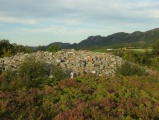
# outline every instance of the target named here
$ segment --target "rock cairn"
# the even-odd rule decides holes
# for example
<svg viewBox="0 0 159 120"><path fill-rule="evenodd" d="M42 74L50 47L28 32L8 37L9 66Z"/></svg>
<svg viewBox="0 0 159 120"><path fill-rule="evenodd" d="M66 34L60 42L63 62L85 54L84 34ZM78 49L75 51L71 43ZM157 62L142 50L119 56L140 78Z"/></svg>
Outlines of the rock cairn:
<svg viewBox="0 0 159 120"><path fill-rule="evenodd" d="M75 75L76 76L82 75L90 73L95 74L99 76L114 76L116 72L116 66L121 64L122 63L122 59L120 57L116 56L106 53L102 53L87 51L76 51L73 49L69 50L62 50L55 53L45 52L38 51L38 52L27 54L29 53L23 54L25 53L18 53L17 55L10 57L5 57L0 59L0 71L6 71L7 69L11 69L16 72L19 66L23 61L26 57L32 56L36 58L37 59L45 61L47 64L47 69L50 70L50 67L54 64L56 64L62 67L66 74L66 76L70 76L72 79Z"/></svg>

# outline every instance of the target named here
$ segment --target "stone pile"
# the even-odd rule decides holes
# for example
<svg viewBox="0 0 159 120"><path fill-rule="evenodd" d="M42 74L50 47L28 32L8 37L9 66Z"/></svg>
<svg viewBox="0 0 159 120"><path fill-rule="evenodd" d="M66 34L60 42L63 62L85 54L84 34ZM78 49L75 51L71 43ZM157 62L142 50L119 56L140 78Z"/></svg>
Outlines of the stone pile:
<svg viewBox="0 0 159 120"><path fill-rule="evenodd" d="M99 76L111 76L115 75L116 70L116 66L121 64L122 63L122 59L120 57L116 56L106 53L100 53L88 51L76 51L72 49L70 50L62 50L55 53L45 52L40 52L32 53L28 54L20 53L14 56L10 57L1 58L0 61L0 71L5 71L10 68L11 69L16 72L19 66L23 61L26 57L32 56L36 58L37 59L45 61L47 64L47 69L50 70L50 67L54 64L56 64L62 67L66 74L66 76L74 77L75 76L83 75L89 73L95 74Z"/></svg>

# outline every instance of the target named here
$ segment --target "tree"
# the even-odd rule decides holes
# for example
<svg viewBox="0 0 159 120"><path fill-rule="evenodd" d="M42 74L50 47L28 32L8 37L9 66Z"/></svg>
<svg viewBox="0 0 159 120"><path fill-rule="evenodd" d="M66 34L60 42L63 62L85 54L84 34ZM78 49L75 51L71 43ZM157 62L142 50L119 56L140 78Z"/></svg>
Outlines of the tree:
<svg viewBox="0 0 159 120"><path fill-rule="evenodd" d="M30 47L26 45L26 46L23 47L25 48L24 51L25 53L29 53L33 52L33 49Z"/></svg>
<svg viewBox="0 0 159 120"><path fill-rule="evenodd" d="M13 55L14 51L14 46L8 42L10 41L8 40L0 40L0 57L4 57Z"/></svg>
<svg viewBox="0 0 159 120"><path fill-rule="evenodd" d="M25 53L29 53L33 51L31 47L28 46L18 45L16 43L10 44L9 40L0 40L0 57L8 57L16 54L17 53L24 52Z"/></svg>
<svg viewBox="0 0 159 120"><path fill-rule="evenodd" d="M48 51L51 52L56 52L60 50L61 50L61 46L56 46L58 45L54 44L48 48Z"/></svg>
<svg viewBox="0 0 159 120"><path fill-rule="evenodd" d="M28 46L26 46L14 44L14 47L15 53L22 53L20 52L28 53L32 52L32 49Z"/></svg>
<svg viewBox="0 0 159 120"><path fill-rule="evenodd" d="M45 51L46 50L45 46L43 46L39 45L36 50L39 51Z"/></svg>

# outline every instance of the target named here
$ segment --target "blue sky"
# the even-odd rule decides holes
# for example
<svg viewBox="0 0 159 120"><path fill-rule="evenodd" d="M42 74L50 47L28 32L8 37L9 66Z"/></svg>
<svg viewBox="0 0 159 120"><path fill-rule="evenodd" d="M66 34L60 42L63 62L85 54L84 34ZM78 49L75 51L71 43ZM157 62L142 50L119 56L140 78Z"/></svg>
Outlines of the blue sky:
<svg viewBox="0 0 159 120"><path fill-rule="evenodd" d="M9 39L10 43L14 43L31 46L46 45L53 42L62 42L77 43L85 39L89 36L93 35L97 35L106 36L118 32L126 32L130 33L136 31L146 31L155 28L159 28L159 0L115 0L117 1L109 0L0 0L0 39Z"/></svg>

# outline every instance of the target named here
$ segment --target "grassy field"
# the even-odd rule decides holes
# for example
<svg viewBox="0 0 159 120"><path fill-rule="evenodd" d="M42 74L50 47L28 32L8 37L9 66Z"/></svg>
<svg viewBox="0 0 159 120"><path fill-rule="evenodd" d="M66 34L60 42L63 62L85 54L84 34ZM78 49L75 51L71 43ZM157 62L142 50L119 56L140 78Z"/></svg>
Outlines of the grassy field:
<svg viewBox="0 0 159 120"><path fill-rule="evenodd" d="M128 50L136 52L143 52L147 51L151 52L153 50L151 49L125 49L123 50ZM111 52L115 50L120 50L118 49L109 50L105 49L96 49L92 51L95 52L103 52L101 53L107 52Z"/></svg>
<svg viewBox="0 0 159 120"><path fill-rule="evenodd" d="M153 50L151 49L128 49L126 50L131 50L137 52L143 52L147 51L151 52Z"/></svg>
<svg viewBox="0 0 159 120"><path fill-rule="evenodd" d="M113 50L101 49L96 49L92 51L95 52L103 52L101 53L107 52L111 52Z"/></svg>

